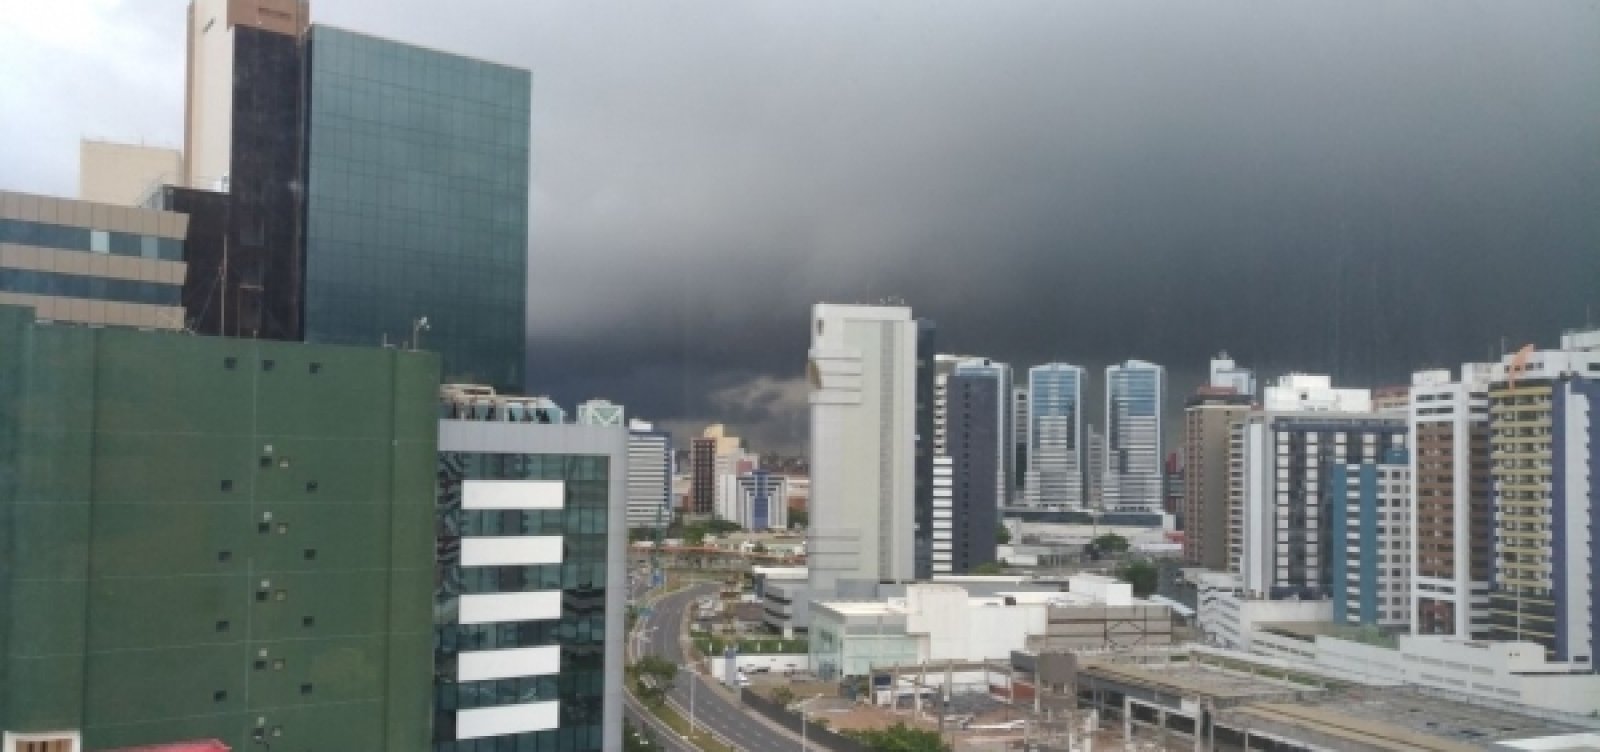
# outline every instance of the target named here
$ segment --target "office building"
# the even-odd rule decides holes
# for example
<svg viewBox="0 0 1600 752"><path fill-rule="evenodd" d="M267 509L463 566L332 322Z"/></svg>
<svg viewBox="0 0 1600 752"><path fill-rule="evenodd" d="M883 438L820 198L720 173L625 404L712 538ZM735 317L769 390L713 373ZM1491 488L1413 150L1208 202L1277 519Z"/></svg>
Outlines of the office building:
<svg viewBox="0 0 1600 752"><path fill-rule="evenodd" d="M1408 413L1410 404L1410 386L1387 386L1376 388L1372 392L1373 409L1378 412L1404 414Z"/></svg>
<svg viewBox="0 0 1600 752"><path fill-rule="evenodd" d="M935 440L936 433L942 430L938 413L939 365L936 352L938 328L932 319L916 319L916 354L913 480L913 574L918 580L932 576L932 561L935 496L940 493L935 487L935 465L940 449ZM944 503L948 504L948 488L944 493Z"/></svg>
<svg viewBox="0 0 1600 752"><path fill-rule="evenodd" d="M0 190L0 305L27 306L41 320L150 329L181 329L185 323L180 291L187 273L182 242L189 218L176 213L57 198Z"/></svg>
<svg viewBox="0 0 1600 752"><path fill-rule="evenodd" d="M951 462L951 521L949 558L942 563L936 547L935 572L963 574L996 560L996 533L999 507L1005 489L1004 462L1005 411L1002 396L1010 392L1006 370L982 361L970 361L957 367L947 382L948 399L946 453ZM940 544L939 533L935 534L935 547Z"/></svg>
<svg viewBox="0 0 1600 752"><path fill-rule="evenodd" d="M192 330L205 334L289 340L302 340L306 260L304 206L308 152L306 119L308 3L304 0L194 0L188 9L183 180L173 182L181 190L160 192L160 208L189 213L195 232L187 238L186 257L190 273L183 292ZM376 337L345 344L379 345ZM390 341L401 342L408 332L397 331ZM352 242L378 242L370 238L352 238Z"/></svg>
<svg viewBox="0 0 1600 752"><path fill-rule="evenodd" d="M719 494L718 518L737 524L746 531L782 530L788 528L788 480L785 476L757 468L740 474L719 476L719 483L724 488Z"/></svg>
<svg viewBox="0 0 1600 752"><path fill-rule="evenodd" d="M576 413L576 422L583 425L608 426L622 426L626 424L624 407L605 400L595 399L579 404Z"/></svg>
<svg viewBox="0 0 1600 752"><path fill-rule="evenodd" d="M808 368L812 491L807 550L812 594L833 593L883 581L904 581L913 576L915 414L917 325L906 307L820 304L813 307Z"/></svg>
<svg viewBox="0 0 1600 752"><path fill-rule="evenodd" d="M1029 415L1030 405L1028 384L1012 386L1010 408L1011 412L1010 437L1013 452L1011 466L1011 487L1007 490L1006 501L1007 505L1018 503L1023 500L1025 484L1029 462Z"/></svg>
<svg viewBox="0 0 1600 752"><path fill-rule="evenodd" d="M1167 452L1163 465L1162 484L1162 512L1175 518L1179 530L1186 530L1183 505L1185 469L1183 463L1183 455L1177 451Z"/></svg>
<svg viewBox="0 0 1600 752"><path fill-rule="evenodd" d="M627 496L629 436L624 426L538 423L526 419L537 404L524 398L496 394L486 387L444 389L440 397L437 468L437 565L435 601L433 745L434 752L475 752L486 749L620 750L627 534L623 503Z"/></svg>
<svg viewBox="0 0 1600 752"><path fill-rule="evenodd" d="M1411 508L1412 484L1408 451L1395 447L1375 457L1365 457L1359 462L1332 465L1328 481L1329 544L1330 564L1329 582L1335 622L1383 627L1386 631L1400 631L1411 626L1414 529Z"/></svg>
<svg viewBox="0 0 1600 752"><path fill-rule="evenodd" d="M1159 512L1162 506L1162 414L1165 391L1165 375L1162 366L1142 361L1131 360L1121 364L1107 367L1105 420L1106 438L1106 462L1103 493L1103 507L1110 511Z"/></svg>
<svg viewBox="0 0 1600 752"><path fill-rule="evenodd" d="M919 571L917 580L925 580L936 575L953 573L954 569L955 524L954 499L954 463L951 457L944 455L933 457L932 502L931 521L926 544L929 550L929 573L925 576Z"/></svg>
<svg viewBox="0 0 1600 752"><path fill-rule="evenodd" d="M519 391L523 388L528 241L530 72L320 25L309 31L305 249L305 334L307 341L362 344L409 339L442 354L447 377Z"/></svg>
<svg viewBox="0 0 1600 752"><path fill-rule="evenodd" d="M1239 466L1241 477L1231 501L1230 545L1237 541L1235 570L1242 575L1245 593L1251 598L1329 598L1332 557L1344 555L1343 547L1331 539L1331 522L1326 514L1328 485L1336 467L1380 460L1392 450L1406 448L1406 419L1402 416L1372 412L1367 390L1334 390L1328 377L1293 374L1264 389L1264 404L1302 408L1252 410L1241 423L1234 423L1230 463ZM1379 562L1390 565L1387 553Z"/></svg>
<svg viewBox="0 0 1600 752"><path fill-rule="evenodd" d="M439 361L434 354L189 336L173 333L36 324L26 308L2 307L0 316L0 426L0 524L10 542L0 550L0 613L5 614L0 659L0 732L12 749L99 750L197 738L216 738L234 749L429 750L434 505L433 472L437 425L431 403L438 386Z"/></svg>
<svg viewBox="0 0 1600 752"><path fill-rule="evenodd" d="M658 529L670 525L674 518L672 499L673 464L674 456L670 432L655 429L652 423L634 419L628 423L629 444L627 525L631 529Z"/></svg>
<svg viewBox="0 0 1600 752"><path fill-rule="evenodd" d="M1220 571L1228 567L1229 527L1230 426L1242 420L1250 410L1252 398L1248 395L1236 393L1231 386L1219 387L1200 388L1187 402L1184 415L1184 438L1185 470L1183 491L1184 525L1184 558L1190 564Z"/></svg>
<svg viewBox="0 0 1600 752"><path fill-rule="evenodd" d="M707 519L715 513L717 439L702 436L691 440L690 479L689 501L685 509L686 514L693 515L701 519Z"/></svg>
<svg viewBox="0 0 1600 752"><path fill-rule="evenodd" d="M1504 358L1496 369L1488 390L1491 476L1493 486L1496 529L1489 607L1490 639L1540 643L1556 660L1592 664L1599 623L1594 589L1600 556L1594 535L1596 509L1600 509L1600 486L1594 475L1600 464L1600 381L1600 329L1563 335L1559 349L1537 350L1530 348Z"/></svg>
<svg viewBox="0 0 1600 752"><path fill-rule="evenodd" d="M1416 608L1411 617L1412 634L1483 638L1489 632L1488 591L1493 559L1494 520L1489 451L1488 390L1492 364L1464 364L1457 379L1447 370L1417 372L1413 377L1408 425L1412 437L1411 474L1413 479L1414 567L1412 590Z"/></svg>
<svg viewBox="0 0 1600 752"><path fill-rule="evenodd" d="M1225 351L1212 358L1210 362L1208 386L1213 390L1227 390L1235 394L1242 395L1253 400L1256 390L1256 380L1252 370L1238 366Z"/></svg>
<svg viewBox="0 0 1600 752"><path fill-rule="evenodd" d="M306 0L195 0L190 6L184 192L165 191L163 197L209 213L205 224L221 227L220 235L191 239L189 287L184 290L199 332L356 345L407 344L441 352L449 381L492 384L516 392L524 386L530 74L521 70L311 23ZM220 201L196 197L199 188L226 194Z"/></svg>
<svg viewBox="0 0 1600 752"><path fill-rule="evenodd" d="M1084 372L1081 367L1060 363L1051 363L1029 368L1029 463L1026 498L1028 506L1052 509L1074 510L1083 509L1083 449L1080 439L1083 430L1082 399Z"/></svg>
<svg viewBox="0 0 1600 752"><path fill-rule="evenodd" d="M1104 510L1104 480L1107 463L1107 457L1105 435L1094 424L1087 424L1085 434L1086 479L1084 484L1086 504L1087 508L1093 510Z"/></svg>
<svg viewBox="0 0 1600 752"><path fill-rule="evenodd" d="M1174 640L1170 607L1133 597L1130 584L1091 574L1070 575L1068 592L999 582L981 583L974 580L1001 579L953 577L905 586L902 593L862 600L819 599L811 603L809 645L813 670L825 678L860 676L898 665L907 679L918 674L942 684L946 671L960 683L973 682L972 690L989 693L990 683L977 663L1008 660L1018 651L1104 650L1145 646L1170 646Z"/></svg>
<svg viewBox="0 0 1600 752"><path fill-rule="evenodd" d="M79 182L78 199L85 201L124 207L141 207L164 185L180 184L183 179L183 154L175 149L83 139L80 141Z"/></svg>

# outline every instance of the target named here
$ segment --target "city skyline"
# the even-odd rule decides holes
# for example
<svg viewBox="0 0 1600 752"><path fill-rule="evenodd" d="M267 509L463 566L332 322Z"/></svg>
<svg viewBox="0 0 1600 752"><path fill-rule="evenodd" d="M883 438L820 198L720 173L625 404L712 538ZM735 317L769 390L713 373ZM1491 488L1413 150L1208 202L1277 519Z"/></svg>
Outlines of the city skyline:
<svg viewBox="0 0 1600 752"><path fill-rule="evenodd" d="M873 302L894 295L941 324L941 350L979 353L1021 367L1060 359L1093 371L1133 356L1167 365L1172 395L1203 382L1206 358L1224 348L1268 378L1290 369L1330 373L1343 384L1405 384L1412 369L1497 358L1502 337L1511 348L1584 321L1593 297L1578 285L1600 275L1595 164L1585 156L1600 138L1600 43L1579 6L1391 8L1384 24L1366 23L1367 9L1336 4L1264 9L1243 3L1169 9L1171 23L1154 29L1137 7L1019 4L1002 9L824 3L793 19L776 5L613 13L607 5L545 4L463 14L433 3L326 0L313 8L313 20L534 70L530 347L549 363L584 363L569 373L531 363L526 389L570 405L598 395L620 402L685 438L692 423L724 422L762 447L804 446L800 358L806 306L817 300ZM75 6L26 3L0 36L0 64L40 74L0 94L5 110L33 113L2 124L4 188L72 196L78 137L180 145L183 89L182 1Z"/></svg>

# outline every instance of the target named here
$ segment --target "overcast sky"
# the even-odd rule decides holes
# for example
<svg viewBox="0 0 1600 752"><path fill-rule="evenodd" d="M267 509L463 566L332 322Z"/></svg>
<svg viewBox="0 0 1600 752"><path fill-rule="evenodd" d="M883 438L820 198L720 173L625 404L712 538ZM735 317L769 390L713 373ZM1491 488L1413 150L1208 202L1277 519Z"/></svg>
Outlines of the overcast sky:
<svg viewBox="0 0 1600 752"><path fill-rule="evenodd" d="M679 430L723 418L761 447L803 448L803 373L809 304L901 298L939 323L943 348L1029 365L1057 359L1093 367L1132 357L1168 364L1177 400L1218 348L1263 371L1328 370L1353 386L1400 381L1414 368L1489 356L1505 341L1553 343L1561 328L1600 318L1600 4L1593 2L1128 2L1124 0L693 2L313 0L314 20L530 68L533 72L530 331L532 388L567 402L605 395ZM79 136L175 145L181 141L184 1L175 0L0 0L0 187L72 195Z"/></svg>

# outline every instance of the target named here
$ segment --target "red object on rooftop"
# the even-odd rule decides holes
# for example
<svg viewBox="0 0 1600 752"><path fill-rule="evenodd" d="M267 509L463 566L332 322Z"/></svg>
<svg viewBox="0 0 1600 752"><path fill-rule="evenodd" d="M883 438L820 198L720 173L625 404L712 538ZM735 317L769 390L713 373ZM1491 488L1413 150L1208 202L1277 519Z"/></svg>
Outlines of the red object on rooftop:
<svg viewBox="0 0 1600 752"><path fill-rule="evenodd" d="M108 750L104 752L230 752L232 748L218 740L192 741Z"/></svg>

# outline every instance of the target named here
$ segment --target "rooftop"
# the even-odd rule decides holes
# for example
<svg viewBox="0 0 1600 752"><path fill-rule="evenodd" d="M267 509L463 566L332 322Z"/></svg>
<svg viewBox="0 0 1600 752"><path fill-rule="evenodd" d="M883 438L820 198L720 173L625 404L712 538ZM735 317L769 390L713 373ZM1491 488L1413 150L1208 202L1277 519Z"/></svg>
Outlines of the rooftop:
<svg viewBox="0 0 1600 752"><path fill-rule="evenodd" d="M1373 646L1391 649L1398 649L1398 640L1394 635L1386 633L1376 627L1349 625L1330 622L1305 621L1301 622L1284 622L1262 623L1256 629L1309 642L1314 641L1317 636L1325 636Z"/></svg>
<svg viewBox="0 0 1600 752"><path fill-rule="evenodd" d="M1477 750L1498 742L1580 733L1583 729L1568 724L1479 704L1446 699L1415 688L1346 688L1293 703L1263 703L1234 709L1225 713L1225 720L1246 723L1257 729L1286 726L1347 743L1360 743L1369 748L1389 750ZM1552 749L1584 749L1558 746Z"/></svg>

